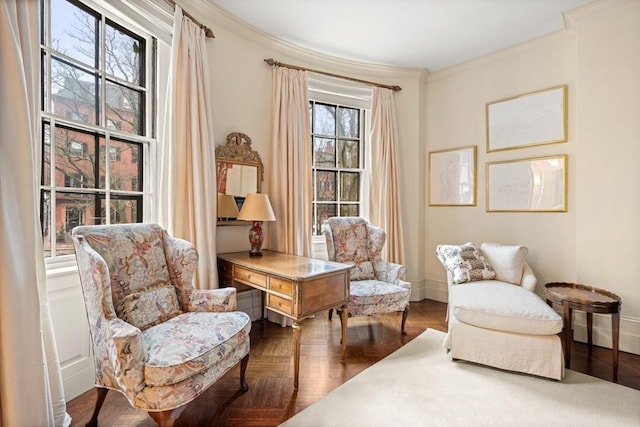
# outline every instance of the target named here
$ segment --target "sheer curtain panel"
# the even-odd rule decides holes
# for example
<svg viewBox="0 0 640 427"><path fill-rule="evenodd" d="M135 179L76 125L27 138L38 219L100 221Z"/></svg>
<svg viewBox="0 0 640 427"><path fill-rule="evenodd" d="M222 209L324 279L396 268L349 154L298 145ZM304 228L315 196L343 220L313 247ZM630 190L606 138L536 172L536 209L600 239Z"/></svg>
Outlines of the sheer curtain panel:
<svg viewBox="0 0 640 427"><path fill-rule="evenodd" d="M398 146L399 142L393 94L392 90L374 86L372 104L371 159L371 172L369 200L369 221L387 232L387 242L381 253L382 258L388 261L404 265L403 235L398 177Z"/></svg>
<svg viewBox="0 0 640 427"><path fill-rule="evenodd" d="M39 46L39 1L3 0L0 4L0 51L3 55L0 70L0 173L0 426L67 426L72 421L67 414L55 341L47 296L42 240L39 218L40 157L39 114L40 107Z"/></svg>
<svg viewBox="0 0 640 427"><path fill-rule="evenodd" d="M193 285L200 289L218 288L216 252L216 216L215 147L213 132L208 63L205 32L188 17L183 16L182 8L175 6L170 84L170 103L168 125L162 150L159 221L170 234L193 243L199 254L199 261Z"/></svg>

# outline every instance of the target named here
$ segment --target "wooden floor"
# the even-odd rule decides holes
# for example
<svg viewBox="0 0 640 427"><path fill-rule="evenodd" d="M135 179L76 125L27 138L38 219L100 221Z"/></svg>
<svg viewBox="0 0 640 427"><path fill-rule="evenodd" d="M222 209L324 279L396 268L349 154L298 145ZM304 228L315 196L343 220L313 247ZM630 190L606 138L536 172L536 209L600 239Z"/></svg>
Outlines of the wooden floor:
<svg viewBox="0 0 640 427"><path fill-rule="evenodd" d="M247 377L250 388L248 392L239 392L239 368L235 367L198 398L188 405L176 422L176 426L275 426L299 412L360 372L385 357L429 328L446 331L445 313L447 304L426 300L412 303L407 323L407 336L400 336L400 314L351 318L349 321L346 362L340 362L340 322L335 316L331 322L325 313L303 323L302 334L299 392L293 391L292 330L270 322L253 322L251 334L251 349ZM110 391L99 416L99 426L155 426L147 413L131 408L118 392ZM585 344L575 343L572 348L572 370L612 381L611 350L594 346L590 361ZM620 352L619 384L640 390L640 356ZM96 392L92 390L67 403L67 410L72 418L72 426L83 426L91 416Z"/></svg>

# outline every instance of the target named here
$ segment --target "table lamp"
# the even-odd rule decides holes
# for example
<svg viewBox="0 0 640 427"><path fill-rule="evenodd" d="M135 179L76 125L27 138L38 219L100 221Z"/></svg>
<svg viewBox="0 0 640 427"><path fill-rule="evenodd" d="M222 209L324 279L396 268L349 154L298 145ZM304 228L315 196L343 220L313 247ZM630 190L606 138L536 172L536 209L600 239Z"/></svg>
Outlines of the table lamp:
<svg viewBox="0 0 640 427"><path fill-rule="evenodd" d="M226 220L238 217L239 211L235 199L232 195L228 194L218 193L217 200L217 217Z"/></svg>
<svg viewBox="0 0 640 427"><path fill-rule="evenodd" d="M251 247L250 252L250 256L255 257L262 256L261 248L264 238L262 227L262 221L276 221L268 196L261 193L249 193L246 197L237 219L245 221L253 221L253 225L249 232L249 239Z"/></svg>

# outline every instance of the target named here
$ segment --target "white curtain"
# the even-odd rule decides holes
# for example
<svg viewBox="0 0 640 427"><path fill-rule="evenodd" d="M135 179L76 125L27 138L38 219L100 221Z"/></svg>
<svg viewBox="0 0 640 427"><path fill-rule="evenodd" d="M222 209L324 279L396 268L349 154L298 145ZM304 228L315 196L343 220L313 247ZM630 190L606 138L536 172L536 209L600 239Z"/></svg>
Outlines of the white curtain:
<svg viewBox="0 0 640 427"><path fill-rule="evenodd" d="M309 257L311 249L311 147L309 132L309 109L306 72L277 66L273 71L272 140L272 161L270 177L270 197L276 218L276 221L269 224L269 247L276 251Z"/></svg>
<svg viewBox="0 0 640 427"><path fill-rule="evenodd" d="M71 420L67 414L55 341L47 297L42 240L39 221L40 148L39 101L40 97L39 58L39 1L3 0L0 4L0 50L2 57L0 68L0 319L0 426L68 426Z"/></svg>
<svg viewBox="0 0 640 427"><path fill-rule="evenodd" d="M386 243L381 254L383 258L389 261L404 264L403 236L398 177L398 136L393 91L385 88L374 87L372 103L371 162L371 170L369 204L369 218L372 223L382 228L387 234Z"/></svg>
<svg viewBox="0 0 640 427"><path fill-rule="evenodd" d="M205 31L184 15L180 6L175 6L170 83L170 104L167 110L172 115L167 119L168 126L165 130L161 157L159 222L173 235L193 243L199 254L198 268L193 285L200 290L218 288L216 253L216 209L217 197L215 167L215 146L213 132L208 63Z"/></svg>

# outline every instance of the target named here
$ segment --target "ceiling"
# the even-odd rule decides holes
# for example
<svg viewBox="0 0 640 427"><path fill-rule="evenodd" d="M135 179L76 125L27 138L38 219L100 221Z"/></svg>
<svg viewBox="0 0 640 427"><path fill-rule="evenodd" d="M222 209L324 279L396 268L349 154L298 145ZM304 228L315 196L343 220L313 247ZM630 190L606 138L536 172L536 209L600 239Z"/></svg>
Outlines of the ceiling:
<svg viewBox="0 0 640 427"><path fill-rule="evenodd" d="M424 68L434 72L565 28L563 13L593 0L242 0L208 0L250 25L281 40L321 53L356 61L394 66Z"/></svg>

